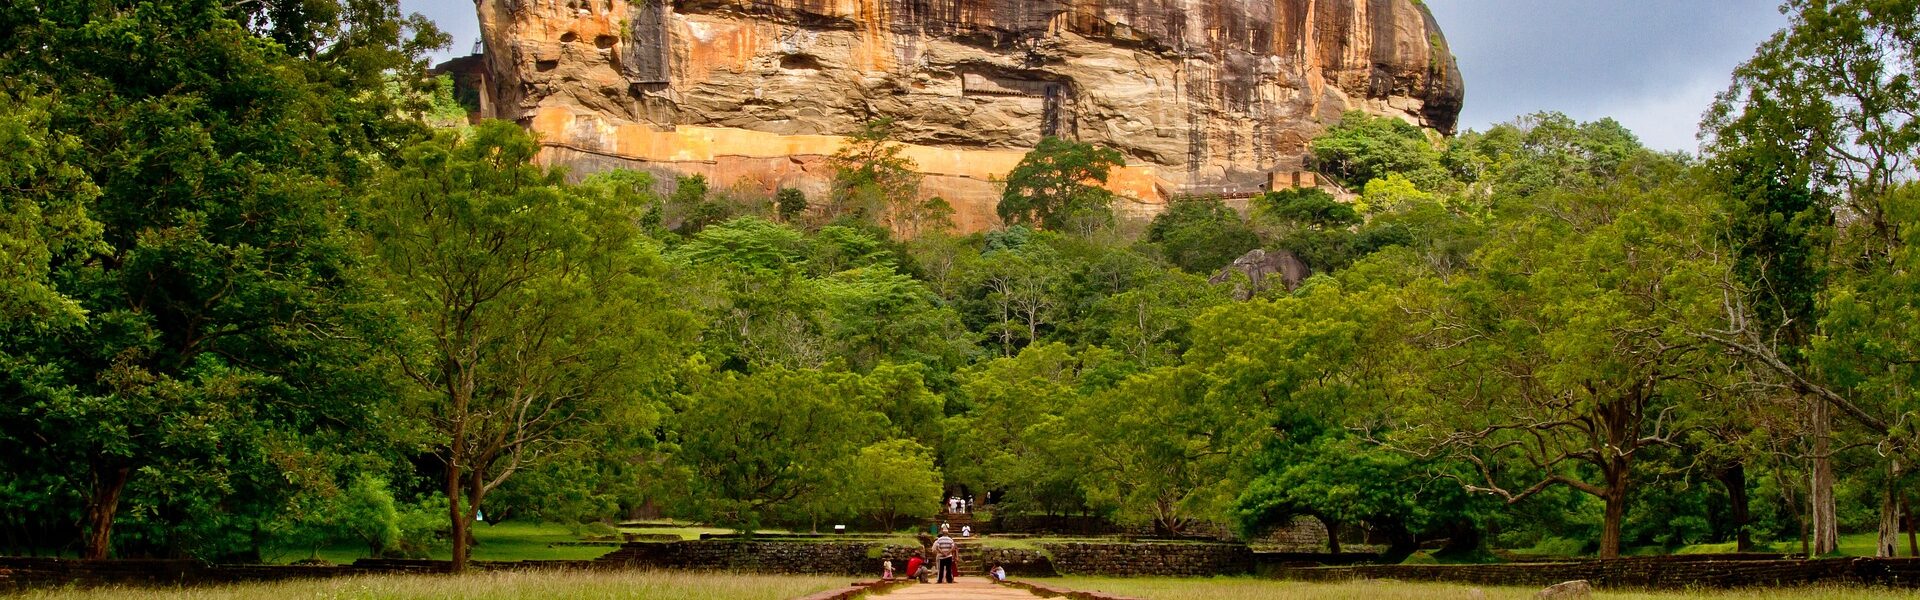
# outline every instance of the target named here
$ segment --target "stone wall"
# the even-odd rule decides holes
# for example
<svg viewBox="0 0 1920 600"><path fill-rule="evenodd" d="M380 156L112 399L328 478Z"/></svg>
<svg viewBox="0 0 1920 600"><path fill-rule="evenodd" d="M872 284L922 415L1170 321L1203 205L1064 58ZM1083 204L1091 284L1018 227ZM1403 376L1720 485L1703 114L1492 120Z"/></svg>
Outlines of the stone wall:
<svg viewBox="0 0 1920 600"><path fill-rule="evenodd" d="M1272 569L1266 573L1277 578L1310 581L1343 581L1357 579L1389 579L1405 581L1431 581L1493 586L1543 586L1571 580L1586 580L1599 587L1669 589L1695 587L1730 588L1756 586L1784 586L1828 583L1920 587L1920 559L1849 558L1804 560L1690 560L1683 557L1652 557L1553 563L1469 565L1387 565Z"/></svg>
<svg viewBox="0 0 1920 600"><path fill-rule="evenodd" d="M1208 576L1245 574L1253 571L1253 552L1244 544L1185 543L1058 543L1041 545L1051 558L1052 565L1059 573L1072 575L1137 576Z"/></svg>
<svg viewBox="0 0 1920 600"><path fill-rule="evenodd" d="M1257 551L1253 553L1256 572L1265 572L1273 568L1294 567L1340 566L1372 563L1379 560L1380 554L1371 552L1345 552L1337 554L1322 552L1261 552Z"/></svg>
<svg viewBox="0 0 1920 600"><path fill-rule="evenodd" d="M978 557L962 555L963 560L976 561L982 566L982 572L996 565L1004 566L1010 577L1051 577L1059 575L1050 558L1044 553L1032 550L1004 548L983 548L975 551Z"/></svg>
<svg viewBox="0 0 1920 600"><path fill-rule="evenodd" d="M1329 533L1324 523L1315 518L1302 516L1294 518L1284 526L1276 527L1272 530L1251 541L1256 544L1273 547L1280 550L1290 552L1320 552L1329 548L1328 539Z"/></svg>
<svg viewBox="0 0 1920 600"><path fill-rule="evenodd" d="M665 543L629 543L595 561L596 566L607 568L644 568L714 570L795 574L867 575L880 573L882 559L893 558L898 567L917 550L913 547L854 542L786 542L727 540L703 540Z"/></svg>

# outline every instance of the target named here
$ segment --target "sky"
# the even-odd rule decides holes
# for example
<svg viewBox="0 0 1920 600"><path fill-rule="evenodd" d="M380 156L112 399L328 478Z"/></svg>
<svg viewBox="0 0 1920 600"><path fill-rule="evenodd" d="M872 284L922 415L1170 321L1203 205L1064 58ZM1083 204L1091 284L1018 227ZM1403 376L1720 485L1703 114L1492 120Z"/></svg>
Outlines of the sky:
<svg viewBox="0 0 1920 600"><path fill-rule="evenodd" d="M1775 0L1427 0L1459 62L1468 89L1461 128L1482 129L1518 116L1542 110L1560 111L1584 122L1610 116L1637 133L1650 148L1695 151L1698 121L1717 93L1727 86L1731 71L1786 22ZM453 45L440 53L440 59L469 53L478 39L477 18L472 0L401 0L403 11L424 13L454 37Z"/></svg>

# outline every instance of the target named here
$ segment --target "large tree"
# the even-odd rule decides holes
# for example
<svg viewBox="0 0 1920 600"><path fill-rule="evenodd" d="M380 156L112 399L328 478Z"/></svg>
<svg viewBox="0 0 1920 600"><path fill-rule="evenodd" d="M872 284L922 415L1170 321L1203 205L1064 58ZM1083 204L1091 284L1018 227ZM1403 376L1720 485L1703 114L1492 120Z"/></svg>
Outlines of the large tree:
<svg viewBox="0 0 1920 600"><path fill-rule="evenodd" d="M1208 394L1204 372L1190 367L1162 367L1131 376L1110 389L1084 395L1065 413L1072 449L1083 466L1079 487L1094 506L1113 510L1119 520L1151 524L1157 533L1182 534L1199 521L1221 521L1233 492L1230 475L1239 447L1253 439L1244 430L1260 427L1236 397Z"/></svg>
<svg viewBox="0 0 1920 600"><path fill-rule="evenodd" d="M1217 198L1176 199L1165 211L1154 218L1145 234L1145 240L1159 245L1167 261L1189 272L1210 275L1252 249L1259 247L1261 241L1253 229L1234 211Z"/></svg>
<svg viewBox="0 0 1920 600"><path fill-rule="evenodd" d="M467 136L449 132L406 149L401 166L381 180L368 200L368 239L389 291L418 333L419 344L401 347L398 364L415 387L413 414L432 425L434 453L441 459L453 535L455 569L463 568L467 557L467 528L486 495L523 468L542 461L596 430L583 426L608 414L657 400L680 340L691 337L686 316L672 307L661 285L664 264L637 224L647 192L616 180L567 185L562 174L533 164L538 147L529 134L510 122L485 122Z"/></svg>
<svg viewBox="0 0 1920 600"><path fill-rule="evenodd" d="M1740 278L1730 279L1725 325L1699 335L1734 350L1803 399L1813 439L1810 491L1814 554L1837 550L1838 537L1831 455L1834 410L1873 435L1885 436L1906 409L1896 397L1833 376L1807 359L1810 340L1846 336L1857 320L1841 319L1828 323L1820 313L1826 299L1852 298L1850 280L1871 281L1888 274L1903 240L1899 190L1920 156L1920 96L1911 75L1920 65L1920 30L1912 26L1920 2L1909 0L1790 0L1782 6L1790 25L1760 46L1754 56L1735 70L1732 85L1718 99L1703 123L1709 148L1727 176L1734 217L1728 230L1738 250ZM1881 529L1890 533L1893 519L1887 516ZM1844 373L1860 365L1835 365ZM1885 538L1879 552L1890 552ZM1894 446L1905 455L1907 443Z"/></svg>
<svg viewBox="0 0 1920 600"><path fill-rule="evenodd" d="M859 472L862 449L887 436L888 416L872 407L885 402L887 388L872 385L868 379L852 373L786 369L774 366L750 374L716 373L693 381L683 401L686 407L669 422L670 438L678 447L671 459L683 485L678 501L671 508L676 515L751 531L779 521L796 521L836 507L836 500L843 499L848 474ZM889 498L864 497L860 508L881 508L897 501ZM900 493L913 495L917 489L909 487Z"/></svg>
<svg viewBox="0 0 1920 600"><path fill-rule="evenodd" d="M915 441L906 439L891 439L862 448L849 466L848 479L851 483L843 495L846 502L862 515L871 519L885 532L898 531L902 519L924 519L933 517L939 510L940 498L943 490L940 472L936 469L933 450Z"/></svg>
<svg viewBox="0 0 1920 600"><path fill-rule="evenodd" d="M909 236L951 228L952 207L942 198L920 198L920 184L923 178L915 162L905 154L906 147L895 140L895 132L892 118L881 118L863 123L827 161L834 175L827 211L829 218L850 217L883 225L896 235Z"/></svg>
<svg viewBox="0 0 1920 600"><path fill-rule="evenodd" d="M1033 150L1027 153L1006 177L1005 188L996 210L1005 224L1035 226L1055 231L1085 233L1112 223L1111 203L1115 195L1103 186L1111 170L1124 164L1124 158L1117 150L1089 143L1047 137Z"/></svg>
<svg viewBox="0 0 1920 600"><path fill-rule="evenodd" d="M1478 467L1467 488L1516 503L1560 485L1604 501L1601 556L1618 557L1636 460L1647 448L1674 442L1688 403L1715 391L1700 375L1712 370L1715 355L1686 329L1714 319L1720 270L1716 237L1696 225L1714 217L1702 193L1671 182L1672 169L1655 162L1641 167L1648 172L1600 189L1547 194L1537 214L1500 227L1477 259L1480 276L1453 281L1436 304L1420 310L1430 319L1420 340L1433 367L1425 379L1434 399L1411 422L1431 421L1432 445Z"/></svg>
<svg viewBox="0 0 1920 600"><path fill-rule="evenodd" d="M291 52L235 22L224 2L49 2L0 5L0 137L8 146L5 168L8 235L44 236L22 248L9 241L7 309L47 315L30 326L7 322L0 380L8 408L0 421L8 477L25 487L9 489L6 512L49 523L78 523L80 555L97 558L121 551L218 556L258 552L261 532L286 516L304 493L328 493L349 455L386 449L378 404L386 395L376 371L363 368L357 355L382 335L339 208L396 142L421 129L400 114L398 96L381 87L359 87L354 69ZM393 45L409 31L386 2L367 2L386 9L362 22L393 34L341 46L405 57L408 49ZM409 82L419 75L396 66L381 76ZM136 546L115 541L122 524L134 527Z"/></svg>
<svg viewBox="0 0 1920 600"><path fill-rule="evenodd" d="M1345 113L1338 123L1313 140L1309 148L1314 165L1321 173L1331 176L1349 188L1360 189L1374 180L1398 173L1423 185L1435 185L1448 178L1440 163L1441 154L1426 132L1419 127L1396 118L1379 116L1356 110Z"/></svg>

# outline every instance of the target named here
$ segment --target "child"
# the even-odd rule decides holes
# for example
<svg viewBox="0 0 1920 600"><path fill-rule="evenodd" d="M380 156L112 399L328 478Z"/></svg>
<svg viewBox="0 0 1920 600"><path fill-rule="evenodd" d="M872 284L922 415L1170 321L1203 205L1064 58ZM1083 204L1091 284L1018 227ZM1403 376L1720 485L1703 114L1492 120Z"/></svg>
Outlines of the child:
<svg viewBox="0 0 1920 600"><path fill-rule="evenodd" d="M883 561L883 580L890 580L894 579L894 566L891 560L887 560Z"/></svg>
<svg viewBox="0 0 1920 600"><path fill-rule="evenodd" d="M991 572L992 577L997 581L1005 582L1006 578L1006 573L1002 565L995 565Z"/></svg>

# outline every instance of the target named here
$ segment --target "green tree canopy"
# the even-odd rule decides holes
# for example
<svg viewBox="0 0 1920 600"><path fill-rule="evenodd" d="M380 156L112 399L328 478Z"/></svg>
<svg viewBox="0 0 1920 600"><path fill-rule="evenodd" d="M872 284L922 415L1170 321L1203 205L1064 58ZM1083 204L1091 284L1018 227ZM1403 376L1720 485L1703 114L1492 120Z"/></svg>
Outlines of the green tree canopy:
<svg viewBox="0 0 1920 600"><path fill-rule="evenodd" d="M1311 143L1310 150L1315 168L1324 174L1331 176L1348 188L1357 189L1376 179L1398 173L1422 186L1432 186L1446 180L1447 176L1440 163L1441 154L1424 130L1397 118L1377 116L1361 111L1350 111L1341 116L1341 120Z"/></svg>
<svg viewBox="0 0 1920 600"><path fill-rule="evenodd" d="M1103 187L1111 170L1124 164L1124 159L1117 150L1086 143L1047 137L1024 157L1007 176L1005 189L996 210L1005 224L1034 226L1056 231L1086 231L1111 223L1112 192Z"/></svg>
<svg viewBox="0 0 1920 600"><path fill-rule="evenodd" d="M360 86L364 69L294 53L238 24L223 2L60 2L8 3L0 14L0 140L7 217L0 217L0 246L7 253L5 309L61 317L0 330L0 388L7 389L0 443L22 450L7 454L1 502L31 521L79 524L28 533L47 547L72 547L95 559L117 552L186 554L207 557L258 555L264 543L245 532L274 529L344 483L339 473L386 450L384 375L365 367L365 355L391 334L348 237L347 198L404 137L420 131L385 88ZM362 51L410 59L410 50L384 37L351 43ZM385 8L361 23L394 25L390 3L367 3ZM417 74L391 70L380 76L406 79Z"/></svg>
<svg viewBox="0 0 1920 600"><path fill-rule="evenodd" d="M626 403L644 401L668 381L679 345L693 333L687 315L673 308L660 284L665 266L638 227L640 209L651 199L634 195L632 187L597 184L573 186L532 162L537 147L530 135L513 123L494 121L479 125L468 137L449 132L408 148L399 167L382 180L368 201L369 244L385 275L386 288L399 302L408 322L418 324L419 345L404 347L396 362L415 387L413 413L433 428L435 453L444 465L457 569L466 558L465 531L486 495L520 470L594 430L580 425L606 416Z"/></svg>
<svg viewBox="0 0 1920 600"><path fill-rule="evenodd" d="M1147 241L1159 244L1169 262L1191 273L1210 274L1229 264L1235 259L1260 245L1258 234L1234 211L1217 198L1177 199L1150 223L1145 235Z"/></svg>

